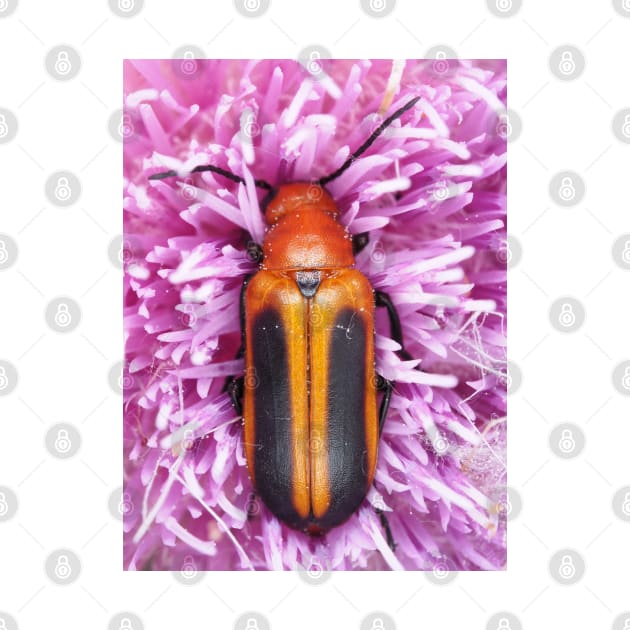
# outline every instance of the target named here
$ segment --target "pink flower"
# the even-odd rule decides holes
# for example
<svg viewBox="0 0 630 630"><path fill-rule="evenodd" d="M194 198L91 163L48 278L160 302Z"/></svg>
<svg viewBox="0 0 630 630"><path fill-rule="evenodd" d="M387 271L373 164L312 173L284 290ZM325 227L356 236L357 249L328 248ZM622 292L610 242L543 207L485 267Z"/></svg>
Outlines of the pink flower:
<svg viewBox="0 0 630 630"><path fill-rule="evenodd" d="M506 102L506 64L502 61L452 61L437 68L432 60L393 64L387 61L323 61L319 68L306 68L296 61L196 60L192 65L180 60L134 60L124 64L124 206L125 248L124 309L126 356L124 410L125 490L135 508L125 515L124 565L129 569L180 570L185 562L199 570L307 568L314 564L326 569L432 569L443 564L454 570L503 569L506 561L505 493L506 322L506 141L500 125ZM241 423L222 389L227 376L242 373L243 361L235 358L240 338L238 299L243 277L256 269L245 253L249 237L261 244L265 230L253 177L275 184L321 177L334 171L389 114L418 95L421 99L337 179L327 185L351 233L370 232L370 244L357 256L357 266L377 288L388 292L400 312L406 346L414 361L400 360L384 313L377 314L377 370L397 384L381 439L375 485L357 513L323 538L311 538L280 524L254 494L244 460ZM247 179L247 186L213 173L185 175L200 164L214 164ZM385 510L398 548L391 552L373 505ZM182 176L149 182L149 174L174 169Z"/></svg>

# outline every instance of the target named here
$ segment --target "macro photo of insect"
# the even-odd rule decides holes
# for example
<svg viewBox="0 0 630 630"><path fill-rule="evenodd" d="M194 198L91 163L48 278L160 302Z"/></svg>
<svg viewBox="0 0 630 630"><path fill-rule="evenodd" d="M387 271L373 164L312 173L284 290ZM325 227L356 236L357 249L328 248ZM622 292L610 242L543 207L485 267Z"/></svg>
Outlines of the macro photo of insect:
<svg viewBox="0 0 630 630"><path fill-rule="evenodd" d="M506 234L507 146L510 130L507 108L507 69L505 60L426 59L401 61L312 59L306 55L297 60L126 60L124 67L124 99L120 125L124 149L124 382L124 567L128 570L170 570L192 579L200 572L215 570L298 570L315 577L335 570L414 570L430 572L439 581L458 571L506 569L506 524L511 506L506 485L507 329L507 267L511 258Z"/></svg>

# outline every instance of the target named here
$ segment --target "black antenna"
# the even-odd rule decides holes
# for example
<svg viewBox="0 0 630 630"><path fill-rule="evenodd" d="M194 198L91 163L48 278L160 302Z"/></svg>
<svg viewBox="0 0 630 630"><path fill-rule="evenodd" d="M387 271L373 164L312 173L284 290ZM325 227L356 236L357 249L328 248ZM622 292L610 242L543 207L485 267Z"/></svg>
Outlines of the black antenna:
<svg viewBox="0 0 630 630"><path fill-rule="evenodd" d="M318 180L318 183L323 186L338 177L349 168L356 158L366 151L386 128L395 120L400 117L417 103L420 97L415 97L393 113L393 114L386 119L381 124L357 150L349 156L345 162L336 170L332 173Z"/></svg>
<svg viewBox="0 0 630 630"><path fill-rule="evenodd" d="M241 177L229 171L219 167L211 165L203 165L193 168L189 174L209 171L223 176L232 181L245 184L245 180ZM159 180L180 175L180 174L172 169L168 171L154 174L148 177L149 180ZM270 191L274 188L270 184L263 180L255 180L255 185L260 188Z"/></svg>

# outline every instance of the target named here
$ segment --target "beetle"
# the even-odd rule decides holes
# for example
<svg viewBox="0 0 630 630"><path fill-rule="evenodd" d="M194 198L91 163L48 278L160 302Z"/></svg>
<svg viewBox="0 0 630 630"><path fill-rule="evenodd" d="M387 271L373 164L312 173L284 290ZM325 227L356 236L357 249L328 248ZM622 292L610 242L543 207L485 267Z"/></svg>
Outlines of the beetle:
<svg viewBox="0 0 630 630"><path fill-rule="evenodd" d="M375 307L385 307L389 317L391 336L400 346L399 357L411 359L404 346L399 316L388 294L373 289L367 277L355 268L355 255L369 243L367 233L352 236L339 220L339 210L325 186L345 172L391 123L413 107L420 98L416 96L383 121L356 151L333 173L312 182L288 182L275 187L260 179L254 184L268 193L262 205L268 227L261 247L252 243L248 248L249 256L260 264L258 271L244 279L240 295L241 345L237 356L245 359L245 375L228 379L226 386L235 409L243 417L245 452L249 475L260 498L277 518L292 528L319 536L347 520L359 507L374 480L379 441L395 384L377 373L375 362ZM242 177L214 165L201 165L190 172L211 171L238 183L245 183ZM395 548L392 535L382 510L377 509L390 547ZM173 170L149 176L154 180L179 175ZM383 392L379 406L376 393Z"/></svg>

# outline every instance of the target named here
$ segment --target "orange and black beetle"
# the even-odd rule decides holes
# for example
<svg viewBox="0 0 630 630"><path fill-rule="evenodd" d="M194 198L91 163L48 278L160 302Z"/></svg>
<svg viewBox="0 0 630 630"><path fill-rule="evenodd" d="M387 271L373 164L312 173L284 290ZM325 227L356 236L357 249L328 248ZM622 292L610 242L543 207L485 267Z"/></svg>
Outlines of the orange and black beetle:
<svg viewBox="0 0 630 630"><path fill-rule="evenodd" d="M241 294L242 346L238 356L244 356L246 377L232 378L226 383L236 410L243 415L245 452L250 476L258 494L274 515L289 526L311 534L321 534L345 521L356 511L372 484L377 460L378 441L389 405L393 384L376 373L374 343L374 306L386 306L389 315L392 338L401 345L400 356L410 358L404 349L399 318L387 294L373 290L367 278L355 268L354 255L368 242L366 233L352 237L339 221L339 210L324 186L345 171L395 119L399 118L420 99L414 98L387 118L355 152L333 173L314 182L293 182L274 187L258 179L255 185L269 191L264 204L268 227L262 247L252 246L249 254L260 263L259 270L245 280ZM217 166L197 166L192 172L211 171L244 184L244 179ZM173 171L151 175L150 180L178 175ZM390 545L394 546L384 515L379 511ZM384 391L379 408L377 390Z"/></svg>

